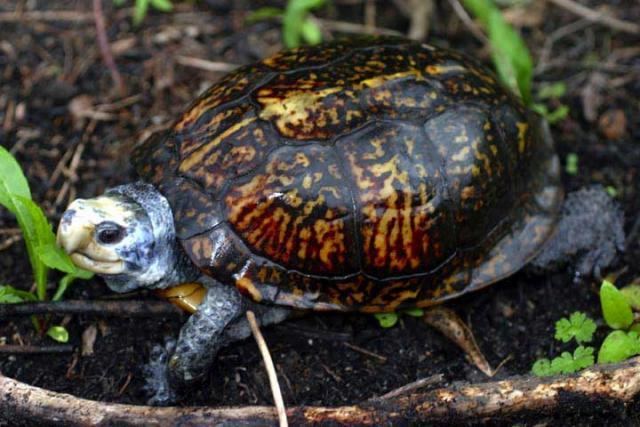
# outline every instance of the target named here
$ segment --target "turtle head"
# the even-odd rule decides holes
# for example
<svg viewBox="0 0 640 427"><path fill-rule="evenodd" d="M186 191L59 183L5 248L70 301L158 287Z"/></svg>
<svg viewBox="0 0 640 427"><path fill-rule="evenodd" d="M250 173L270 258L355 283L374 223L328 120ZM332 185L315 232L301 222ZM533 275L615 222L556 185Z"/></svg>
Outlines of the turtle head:
<svg viewBox="0 0 640 427"><path fill-rule="evenodd" d="M60 222L57 234L57 242L66 251L77 266L103 276L109 287L116 292L126 292L138 288L160 288L168 285L176 265L175 244L175 234L171 210L166 199L149 184L136 183L110 189L104 195L91 199L78 199L69 205Z"/></svg>

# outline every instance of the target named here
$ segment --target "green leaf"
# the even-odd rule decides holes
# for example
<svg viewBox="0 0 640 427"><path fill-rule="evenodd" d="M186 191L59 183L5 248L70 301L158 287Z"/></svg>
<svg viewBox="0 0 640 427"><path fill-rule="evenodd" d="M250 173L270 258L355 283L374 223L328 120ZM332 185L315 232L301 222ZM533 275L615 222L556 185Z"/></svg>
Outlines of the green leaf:
<svg viewBox="0 0 640 427"><path fill-rule="evenodd" d="M556 99L560 98L565 95L567 91L567 85L563 82L553 82L555 83L541 85L537 93L537 98L542 100L545 99Z"/></svg>
<svg viewBox="0 0 640 427"><path fill-rule="evenodd" d="M556 322L555 326L556 330L555 335L556 339L566 343L575 338L578 343L586 342L590 342L596 329L596 324L592 319L588 318L586 314L581 312L575 312L568 318L563 318Z"/></svg>
<svg viewBox="0 0 640 427"><path fill-rule="evenodd" d="M140 24L144 19L147 14L149 6L149 0L136 0L134 8L133 17L133 22L136 26Z"/></svg>
<svg viewBox="0 0 640 427"><path fill-rule="evenodd" d="M591 347L587 347L579 346L572 355L568 352L564 352L558 357L554 358L551 362L551 370L553 374L567 374L576 372L586 367L593 365L594 361L594 357L593 355L594 349Z"/></svg>
<svg viewBox="0 0 640 427"><path fill-rule="evenodd" d="M613 363L625 360L635 355L640 354L640 342L637 332L626 332L619 330L610 333L603 342L598 355L598 363Z"/></svg>
<svg viewBox="0 0 640 427"><path fill-rule="evenodd" d="M605 189L609 196L613 198L616 198L618 195L618 190L613 186L607 186Z"/></svg>
<svg viewBox="0 0 640 427"><path fill-rule="evenodd" d="M575 349L573 354L568 352L564 352L559 356L550 361L547 359L541 359L535 362L532 368L532 374L539 376L544 376L573 373L593 365L594 363L594 351L593 347L588 347L580 346Z"/></svg>
<svg viewBox="0 0 640 427"><path fill-rule="evenodd" d="M382 328L390 328L392 327L397 323L398 319L398 315L395 313L376 313L374 315Z"/></svg>
<svg viewBox="0 0 640 427"><path fill-rule="evenodd" d="M633 321L633 314L630 306L625 297L611 282L604 280L600 289L600 300L604 319L609 326L613 329L623 329L629 327Z"/></svg>
<svg viewBox="0 0 640 427"><path fill-rule="evenodd" d="M51 326L47 331L47 335L56 341L63 343L67 343L69 339L69 334L65 327L61 326Z"/></svg>
<svg viewBox="0 0 640 427"><path fill-rule="evenodd" d="M284 12L282 9L274 7L262 7L248 14L245 20L248 24L279 17L283 16Z"/></svg>
<svg viewBox="0 0 640 427"><path fill-rule="evenodd" d="M283 40L286 47L291 48L299 46L302 36L303 26L311 9L315 9L324 5L326 0L289 0L283 16L282 30L283 34Z"/></svg>
<svg viewBox="0 0 640 427"><path fill-rule="evenodd" d="M550 124L554 124L563 120L568 116L570 110L568 106L563 104L559 106L556 110L545 115L546 119Z"/></svg>
<svg viewBox="0 0 640 427"><path fill-rule="evenodd" d="M301 34L306 43L311 44L309 45L314 45L318 44L322 42L322 33L320 27L314 22L308 19L303 22L301 29Z"/></svg>
<svg viewBox="0 0 640 427"><path fill-rule="evenodd" d="M31 293L26 291L20 290L8 285L0 286L0 303L18 303L26 301L35 301L36 297Z"/></svg>
<svg viewBox="0 0 640 427"><path fill-rule="evenodd" d="M37 251L40 258L47 266L69 274L77 274L79 270L73 263L68 255L60 248L57 245L49 243L38 247Z"/></svg>
<svg viewBox="0 0 640 427"><path fill-rule="evenodd" d="M620 289L620 291L627 301L632 308L636 311L640 311L640 284L631 284Z"/></svg>
<svg viewBox="0 0 640 427"><path fill-rule="evenodd" d="M4 147L0 146L0 169L2 172L0 175L0 205L4 206L16 216L16 208L14 202L16 196L20 196L31 199L31 194L28 183L21 168L15 158Z"/></svg>
<svg viewBox="0 0 640 427"><path fill-rule="evenodd" d="M532 373L537 376L549 376L554 374L551 368L551 361L545 357L544 359L540 359L535 362L532 367Z"/></svg>
<svg viewBox="0 0 640 427"><path fill-rule="evenodd" d="M153 8L160 11L164 12L168 12L172 10L173 10L173 5L170 0L150 0L150 3Z"/></svg>
<svg viewBox="0 0 640 427"><path fill-rule="evenodd" d="M531 86L533 74L533 62L528 49L520 36L504 19L499 10L493 10L489 15L489 20L487 29L492 50L492 57L499 75L503 81L517 93L519 93L525 105L531 105Z"/></svg>
<svg viewBox="0 0 640 427"><path fill-rule="evenodd" d="M402 313L412 317L422 317L424 314L424 310L420 308L415 308L411 309L403 310Z"/></svg>
<svg viewBox="0 0 640 427"><path fill-rule="evenodd" d="M494 11L498 10L491 0L465 0L464 3L465 7L478 19L483 27L487 28L489 21L489 15Z"/></svg>
<svg viewBox="0 0 640 427"><path fill-rule="evenodd" d="M42 210L36 203L29 199L18 196L14 201L18 210L17 219L23 232L37 287L37 293L40 300L46 299L46 288L47 266L40 259L37 252L37 247L55 243L55 236L49 223Z"/></svg>
<svg viewBox="0 0 640 427"><path fill-rule="evenodd" d="M566 162L565 169L566 173L570 175L577 175L578 171L578 155L574 153L569 153L566 158Z"/></svg>

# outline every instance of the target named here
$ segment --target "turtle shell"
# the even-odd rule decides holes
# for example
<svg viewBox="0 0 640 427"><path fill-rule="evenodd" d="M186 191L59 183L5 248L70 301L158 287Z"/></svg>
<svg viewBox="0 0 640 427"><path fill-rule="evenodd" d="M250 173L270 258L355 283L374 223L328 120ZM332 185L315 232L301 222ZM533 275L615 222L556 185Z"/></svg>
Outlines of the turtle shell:
<svg viewBox="0 0 640 427"><path fill-rule="evenodd" d="M227 75L196 100L168 131L153 136L134 151L133 162L141 178L155 185L172 206L178 239L196 267L219 282L232 285L256 301L321 310L391 311L398 308L428 306L490 284L517 271L535 255L554 228L562 197L558 164L547 129L480 64L458 53L403 39L369 37L285 51Z"/></svg>

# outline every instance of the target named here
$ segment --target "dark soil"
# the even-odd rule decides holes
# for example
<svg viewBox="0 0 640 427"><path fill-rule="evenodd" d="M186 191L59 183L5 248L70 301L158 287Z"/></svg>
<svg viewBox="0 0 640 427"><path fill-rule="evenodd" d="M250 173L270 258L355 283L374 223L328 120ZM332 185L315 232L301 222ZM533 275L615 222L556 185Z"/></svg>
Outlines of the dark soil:
<svg viewBox="0 0 640 427"><path fill-rule="evenodd" d="M280 48L278 22L245 23L246 14L264 5L281 6L283 2L207 0L180 4L172 14L151 13L137 29L130 24L131 9L114 9L110 1L104 2L108 33L128 94L124 99L116 93L110 73L100 58L89 2L65 0L41 2L0 0L0 11L73 10L78 20L25 20L0 23L0 143L12 151L24 167L35 197L55 222L72 198L96 196L108 187L133 180L127 157L132 145L172 120L196 95L223 74L185 66L184 56L235 64L248 63ZM565 81L569 92L559 101L571 107L569 116L552 127L562 161L572 152L579 156L578 174L563 176L568 192L593 182L612 187L625 213L628 248L612 271L622 272L617 283L626 284L640 275L640 39L595 24L573 25L580 18L550 5L540 12L528 11L523 33L538 64L535 83ZM445 374L442 385L455 380L482 381L487 379L467 362L459 349L415 318L403 317L397 327L382 330L372 316L324 314L287 322L264 331L280 376L286 405L337 405L353 403L381 394L412 381L438 373ZM0 371L5 375L44 388L97 400L142 404L147 400L142 370L152 347L177 334L184 318L151 319L105 318L91 316L51 317L48 324L65 323L75 349L72 353L39 355L0 355ZM504 362L497 377L528 373L534 360L573 348L553 340L554 321L579 309L600 319L596 279L575 282L571 267L550 276L523 272L488 289L449 304L469 323L493 367ZM183 400L184 405L230 405L271 404L272 400L266 375L254 340L247 340L222 351L207 383ZM20 240L10 243L16 223L10 214L0 208L0 283L28 289L33 280L24 246ZM456 16L447 2L437 2L429 43L461 49L489 63L488 53ZM0 340L8 344L52 345L53 341L36 333L29 318L0 320ZM594 413L565 414L567 424L640 424L637 416L619 406L605 408L594 405ZM362 22L364 1L338 1L318 15L333 20ZM377 1L377 25L406 33L409 22L390 1ZM113 297L99 279L74 284L65 297L69 299ZM631 22L640 22L640 4L634 0L607 2L610 11ZM79 355L82 332L96 324L99 331L92 356ZM532 424L542 421L534 414L528 419L508 421ZM595 8L598 2L589 1L582 3Z"/></svg>

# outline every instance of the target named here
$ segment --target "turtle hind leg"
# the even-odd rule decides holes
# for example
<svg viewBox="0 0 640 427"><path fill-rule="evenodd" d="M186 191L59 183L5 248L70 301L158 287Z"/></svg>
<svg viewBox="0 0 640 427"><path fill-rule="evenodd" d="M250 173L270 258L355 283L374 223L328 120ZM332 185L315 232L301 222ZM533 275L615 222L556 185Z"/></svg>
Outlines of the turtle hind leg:
<svg viewBox="0 0 640 427"><path fill-rule="evenodd" d="M477 343L472 332L457 314L452 310L442 306L435 306L424 310L423 320L429 325L436 329L462 349L473 364L481 371L490 377L494 375L495 371L489 364Z"/></svg>

